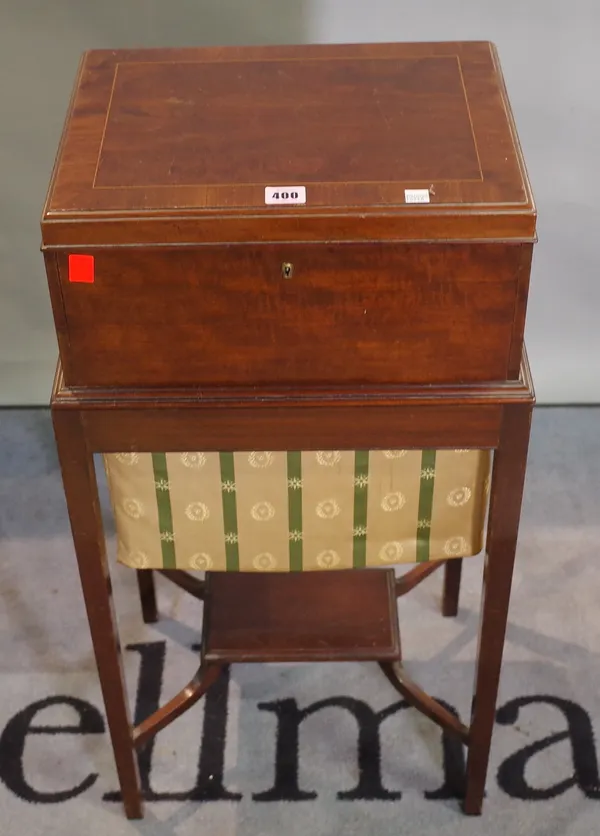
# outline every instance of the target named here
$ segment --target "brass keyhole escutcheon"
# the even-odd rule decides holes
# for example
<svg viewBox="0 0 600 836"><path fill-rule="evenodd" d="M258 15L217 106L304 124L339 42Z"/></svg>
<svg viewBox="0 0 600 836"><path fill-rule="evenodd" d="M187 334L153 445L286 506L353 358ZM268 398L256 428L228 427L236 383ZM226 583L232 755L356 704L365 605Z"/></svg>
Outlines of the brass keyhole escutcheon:
<svg viewBox="0 0 600 836"><path fill-rule="evenodd" d="M282 275L284 279L291 279L293 275L294 268L292 263L288 262L282 262Z"/></svg>

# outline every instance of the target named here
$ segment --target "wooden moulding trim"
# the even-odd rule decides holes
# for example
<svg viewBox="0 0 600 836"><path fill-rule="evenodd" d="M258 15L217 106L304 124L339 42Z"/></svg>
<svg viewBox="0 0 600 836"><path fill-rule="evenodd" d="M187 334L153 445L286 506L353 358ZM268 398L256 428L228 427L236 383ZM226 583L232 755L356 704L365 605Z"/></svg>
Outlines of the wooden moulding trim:
<svg viewBox="0 0 600 836"><path fill-rule="evenodd" d="M110 217L46 219L42 226L42 246L43 250L156 245L157 239L166 246L260 242L322 242L325 236L328 241L348 241L385 240L403 242L431 242L502 241L508 243L536 243L536 220L531 212L493 212L483 210L478 213L471 212L430 214L423 212L418 216L402 216L398 213L344 215L324 212L318 215L270 215L179 216L118 218Z"/></svg>
<svg viewBox="0 0 600 836"><path fill-rule="evenodd" d="M52 394L52 408L71 409L149 409L196 409L225 407L232 410L237 407L268 408L275 405L287 407L312 407L338 405L353 406L367 405L372 406L431 405L435 403L442 405L482 405L520 403L534 403L535 395L527 356L524 348L519 380L513 381L432 386L406 385L394 387L361 387L330 389L250 387L246 389L235 388L225 389L78 389L65 387L60 360L57 367Z"/></svg>
<svg viewBox="0 0 600 836"><path fill-rule="evenodd" d="M325 242L322 238L309 238L305 240L300 238L262 238L256 241L217 240L195 241L161 242L154 241L123 243L96 243L86 242L56 245L40 244L41 253L57 255L80 251L127 250L196 249L219 246L228 247L241 247L265 245L310 244L342 245L363 244L449 245L506 244L513 245L538 243L538 238L536 234L532 236L512 237L500 236L496 237L432 238L423 237L413 238L389 238L381 237L375 238L371 235L353 238L328 236Z"/></svg>

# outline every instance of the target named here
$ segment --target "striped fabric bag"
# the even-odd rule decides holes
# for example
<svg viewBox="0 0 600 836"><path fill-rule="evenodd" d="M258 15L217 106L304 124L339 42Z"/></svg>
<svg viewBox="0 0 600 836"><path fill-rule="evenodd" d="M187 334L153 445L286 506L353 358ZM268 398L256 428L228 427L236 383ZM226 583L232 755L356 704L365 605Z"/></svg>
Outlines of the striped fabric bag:
<svg viewBox="0 0 600 836"><path fill-rule="evenodd" d="M125 453L104 455L116 525L119 561L134 568L230 571L301 571L371 567L470 556L481 552L492 453L478 450L360 450L354 451L280 451L153 453Z"/></svg>

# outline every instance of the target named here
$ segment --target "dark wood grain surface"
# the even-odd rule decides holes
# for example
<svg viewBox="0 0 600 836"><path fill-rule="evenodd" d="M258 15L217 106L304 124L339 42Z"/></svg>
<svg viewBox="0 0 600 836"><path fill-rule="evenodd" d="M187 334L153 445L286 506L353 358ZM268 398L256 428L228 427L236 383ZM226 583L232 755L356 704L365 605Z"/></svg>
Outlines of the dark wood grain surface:
<svg viewBox="0 0 600 836"><path fill-rule="evenodd" d="M531 245L498 243L439 245L390 243L322 245L297 244L187 248L106 249L95 252L95 283L70 282L68 260L62 253L58 260L69 353L66 381L70 386L223 386L275 384L287 385L436 383L502 380L518 375L522 339L523 299L519 283L529 271ZM519 359L510 369L511 351L516 341ZM290 279L282 273L282 264L294 265Z"/></svg>
<svg viewBox="0 0 600 836"><path fill-rule="evenodd" d="M203 657L209 663L265 661L276 662L385 660L400 659L400 645L393 569L378 571L362 570L312 572L295 574L275 573L208 573L207 578L203 633Z"/></svg>
<svg viewBox="0 0 600 836"><path fill-rule="evenodd" d="M318 57L269 59L267 52L263 60L239 61L125 62L116 65L110 107L93 186L97 189L145 189L157 187L242 187L289 182L324 185L329 182L362 183L481 181L482 175L458 55L421 58L363 58L359 66L353 57L325 61ZM418 88L427 99L421 102L413 93Z"/></svg>
<svg viewBox="0 0 600 836"><path fill-rule="evenodd" d="M93 51L84 55L44 214L45 245L163 241L320 239L326 227L329 235L359 238L361 225L371 237L381 238L380 222L390 238L491 237L533 238L536 215L495 50L488 42L461 43L349 45L130 51ZM306 206L265 206L265 186L306 185ZM429 189L430 205L406 204L405 188ZM119 222L112 226L91 223L99 215ZM489 213L488 223L481 224L475 206ZM331 223L332 214L348 218L346 224ZM202 218L202 224L184 223L189 218ZM218 234L209 218L218 219Z"/></svg>

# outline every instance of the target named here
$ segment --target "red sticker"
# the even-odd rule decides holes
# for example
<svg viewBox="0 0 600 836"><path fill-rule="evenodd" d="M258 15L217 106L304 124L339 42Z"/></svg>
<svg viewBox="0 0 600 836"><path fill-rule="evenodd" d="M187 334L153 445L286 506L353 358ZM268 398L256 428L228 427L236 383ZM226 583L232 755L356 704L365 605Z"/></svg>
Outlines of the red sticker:
<svg viewBox="0 0 600 836"><path fill-rule="evenodd" d="M90 283L94 283L94 256L90 255L70 254L68 262L68 273L70 282Z"/></svg>

